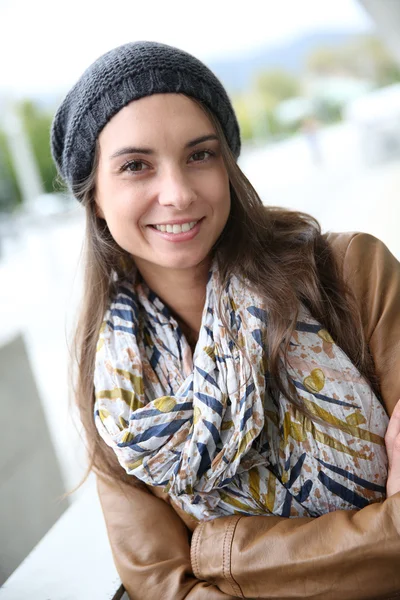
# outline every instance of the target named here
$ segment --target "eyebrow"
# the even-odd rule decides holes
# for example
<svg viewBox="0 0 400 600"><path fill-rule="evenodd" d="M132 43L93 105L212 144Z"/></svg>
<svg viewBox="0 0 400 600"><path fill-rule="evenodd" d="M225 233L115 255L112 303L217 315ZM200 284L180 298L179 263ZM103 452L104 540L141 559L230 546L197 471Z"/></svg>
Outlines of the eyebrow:
<svg viewBox="0 0 400 600"><path fill-rule="evenodd" d="M139 147L127 146L129 147L124 147L118 150L110 156L110 160L124 155L131 154L141 154L150 155L154 154L154 150L150 148L146 147ZM201 143L208 141L218 141L218 137L214 134L210 134L201 136L190 141L185 145L185 148L191 148Z"/></svg>

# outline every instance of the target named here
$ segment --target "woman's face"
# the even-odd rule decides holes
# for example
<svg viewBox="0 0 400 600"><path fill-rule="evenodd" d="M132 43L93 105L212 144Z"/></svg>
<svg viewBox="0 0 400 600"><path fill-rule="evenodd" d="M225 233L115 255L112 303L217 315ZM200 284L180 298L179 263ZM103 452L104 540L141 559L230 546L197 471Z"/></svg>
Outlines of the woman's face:
<svg viewBox="0 0 400 600"><path fill-rule="evenodd" d="M229 180L215 131L209 119L197 104L185 96L177 94L155 94L132 102L116 114L103 129L99 137L100 156L96 179L96 199L98 216L104 218L115 241L133 256L143 275L150 269L160 268L175 269L193 269L206 259L225 226L230 210Z"/></svg>

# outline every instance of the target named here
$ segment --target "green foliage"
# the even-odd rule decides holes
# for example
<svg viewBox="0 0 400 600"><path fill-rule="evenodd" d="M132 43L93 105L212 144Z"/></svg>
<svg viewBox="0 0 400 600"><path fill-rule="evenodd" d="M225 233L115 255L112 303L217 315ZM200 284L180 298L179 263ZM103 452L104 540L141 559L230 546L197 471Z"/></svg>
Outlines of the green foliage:
<svg viewBox="0 0 400 600"><path fill-rule="evenodd" d="M56 175L56 169L52 160L50 150L49 135L52 115L38 105L28 99L16 106L16 112L20 119L33 152L43 184L45 192L50 193L54 191L54 182ZM4 133L0 131L0 211L11 210L22 201L21 194L13 165L11 154L9 150L7 137Z"/></svg>
<svg viewBox="0 0 400 600"><path fill-rule="evenodd" d="M276 70L264 71L259 72L254 81L252 91L246 96L247 102L250 106L253 117L252 122L252 131L254 136L258 139L264 139L281 137L291 133L288 128L280 123L275 114L275 110L279 103L286 99L298 96L300 92L300 80L291 74L283 70L275 69Z"/></svg>
<svg viewBox="0 0 400 600"><path fill-rule="evenodd" d="M256 78L255 83L255 87L261 96L265 98L266 108L270 110L274 108L279 103L285 100L299 95L300 91L300 84L298 78L283 70L279 70L275 70L260 72Z"/></svg>
<svg viewBox="0 0 400 600"><path fill-rule="evenodd" d="M239 124L241 133L241 137L242 141L248 141L252 140L253 136L253 126L249 109L248 102L246 102L246 97L242 96L237 96L233 98L233 105Z"/></svg>
<svg viewBox="0 0 400 600"><path fill-rule="evenodd" d="M21 194L19 189L8 146L6 135L0 129L0 212L6 212L11 211L16 206L21 203Z"/></svg>
<svg viewBox="0 0 400 600"><path fill-rule="evenodd" d="M327 99L319 99L315 104L315 115L317 119L321 122L326 123L334 123L342 121L342 106L334 101L330 101Z"/></svg>
<svg viewBox="0 0 400 600"><path fill-rule="evenodd" d="M18 107L18 112L32 148L33 153L37 162L40 175L44 186L45 192L50 193L54 191L54 182L56 175L56 169L52 160L50 150L50 127L53 116L31 101L28 100L21 103Z"/></svg>
<svg viewBox="0 0 400 600"><path fill-rule="evenodd" d="M378 38L371 36L363 36L343 46L331 48L327 47L320 48L311 53L307 60L307 69L317 75L324 75L347 74L355 77L372 80L379 86L384 86L395 82L400 81L400 69L396 62L386 48Z"/></svg>
<svg viewBox="0 0 400 600"><path fill-rule="evenodd" d="M343 54L343 48L332 47L334 48L327 47L323 47L317 49L310 53L306 61L307 70L319 75L332 75L347 69L347 65L345 63L345 58Z"/></svg>

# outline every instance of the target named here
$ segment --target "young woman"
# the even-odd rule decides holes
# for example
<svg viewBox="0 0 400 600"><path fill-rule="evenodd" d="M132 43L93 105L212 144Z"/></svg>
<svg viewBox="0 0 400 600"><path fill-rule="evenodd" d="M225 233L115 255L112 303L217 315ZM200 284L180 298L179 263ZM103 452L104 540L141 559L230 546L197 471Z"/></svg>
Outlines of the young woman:
<svg viewBox="0 0 400 600"><path fill-rule="evenodd" d="M236 163L240 150L240 135L235 115L223 86L201 62L184 52L161 44L142 42L120 46L97 60L84 74L64 100L55 117L52 130L52 152L60 172L87 213L85 290L77 338L79 362L77 399L85 428L115 561L123 583L132 599L302 598L345 599L388 598L400 590L398 559L400 548L400 411L396 404L400 394L400 265L381 242L365 234L322 234L317 222L307 215L264 206Z"/></svg>

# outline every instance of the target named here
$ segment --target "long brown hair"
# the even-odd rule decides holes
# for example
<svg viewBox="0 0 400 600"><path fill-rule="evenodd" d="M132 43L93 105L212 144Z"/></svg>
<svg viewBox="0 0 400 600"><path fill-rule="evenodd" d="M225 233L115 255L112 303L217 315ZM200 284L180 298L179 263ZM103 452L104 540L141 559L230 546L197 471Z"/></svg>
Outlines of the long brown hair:
<svg viewBox="0 0 400 600"><path fill-rule="evenodd" d="M233 271L264 296L268 310L267 344L269 359L270 385L297 403L282 381L279 368L280 357L285 354L296 325L299 303L303 303L346 353L353 363L378 392L373 363L364 338L361 317L356 302L338 270L331 249L316 220L308 214L264 206L258 195L237 164L229 148L220 125L210 110L196 101L207 114L216 131L229 177L231 194L231 212L224 230L213 251L224 283ZM84 251L85 267L83 301L75 337L75 357L77 364L74 392L85 432L89 454L89 468L132 484L136 481L134 477L127 475L118 463L114 453L99 437L94 421L93 410L95 400L93 379L97 340L104 315L117 280L123 275L132 259L113 239L104 220L97 217L95 201L95 178L99 154L97 148L92 173L73 193L86 209L86 233Z"/></svg>

